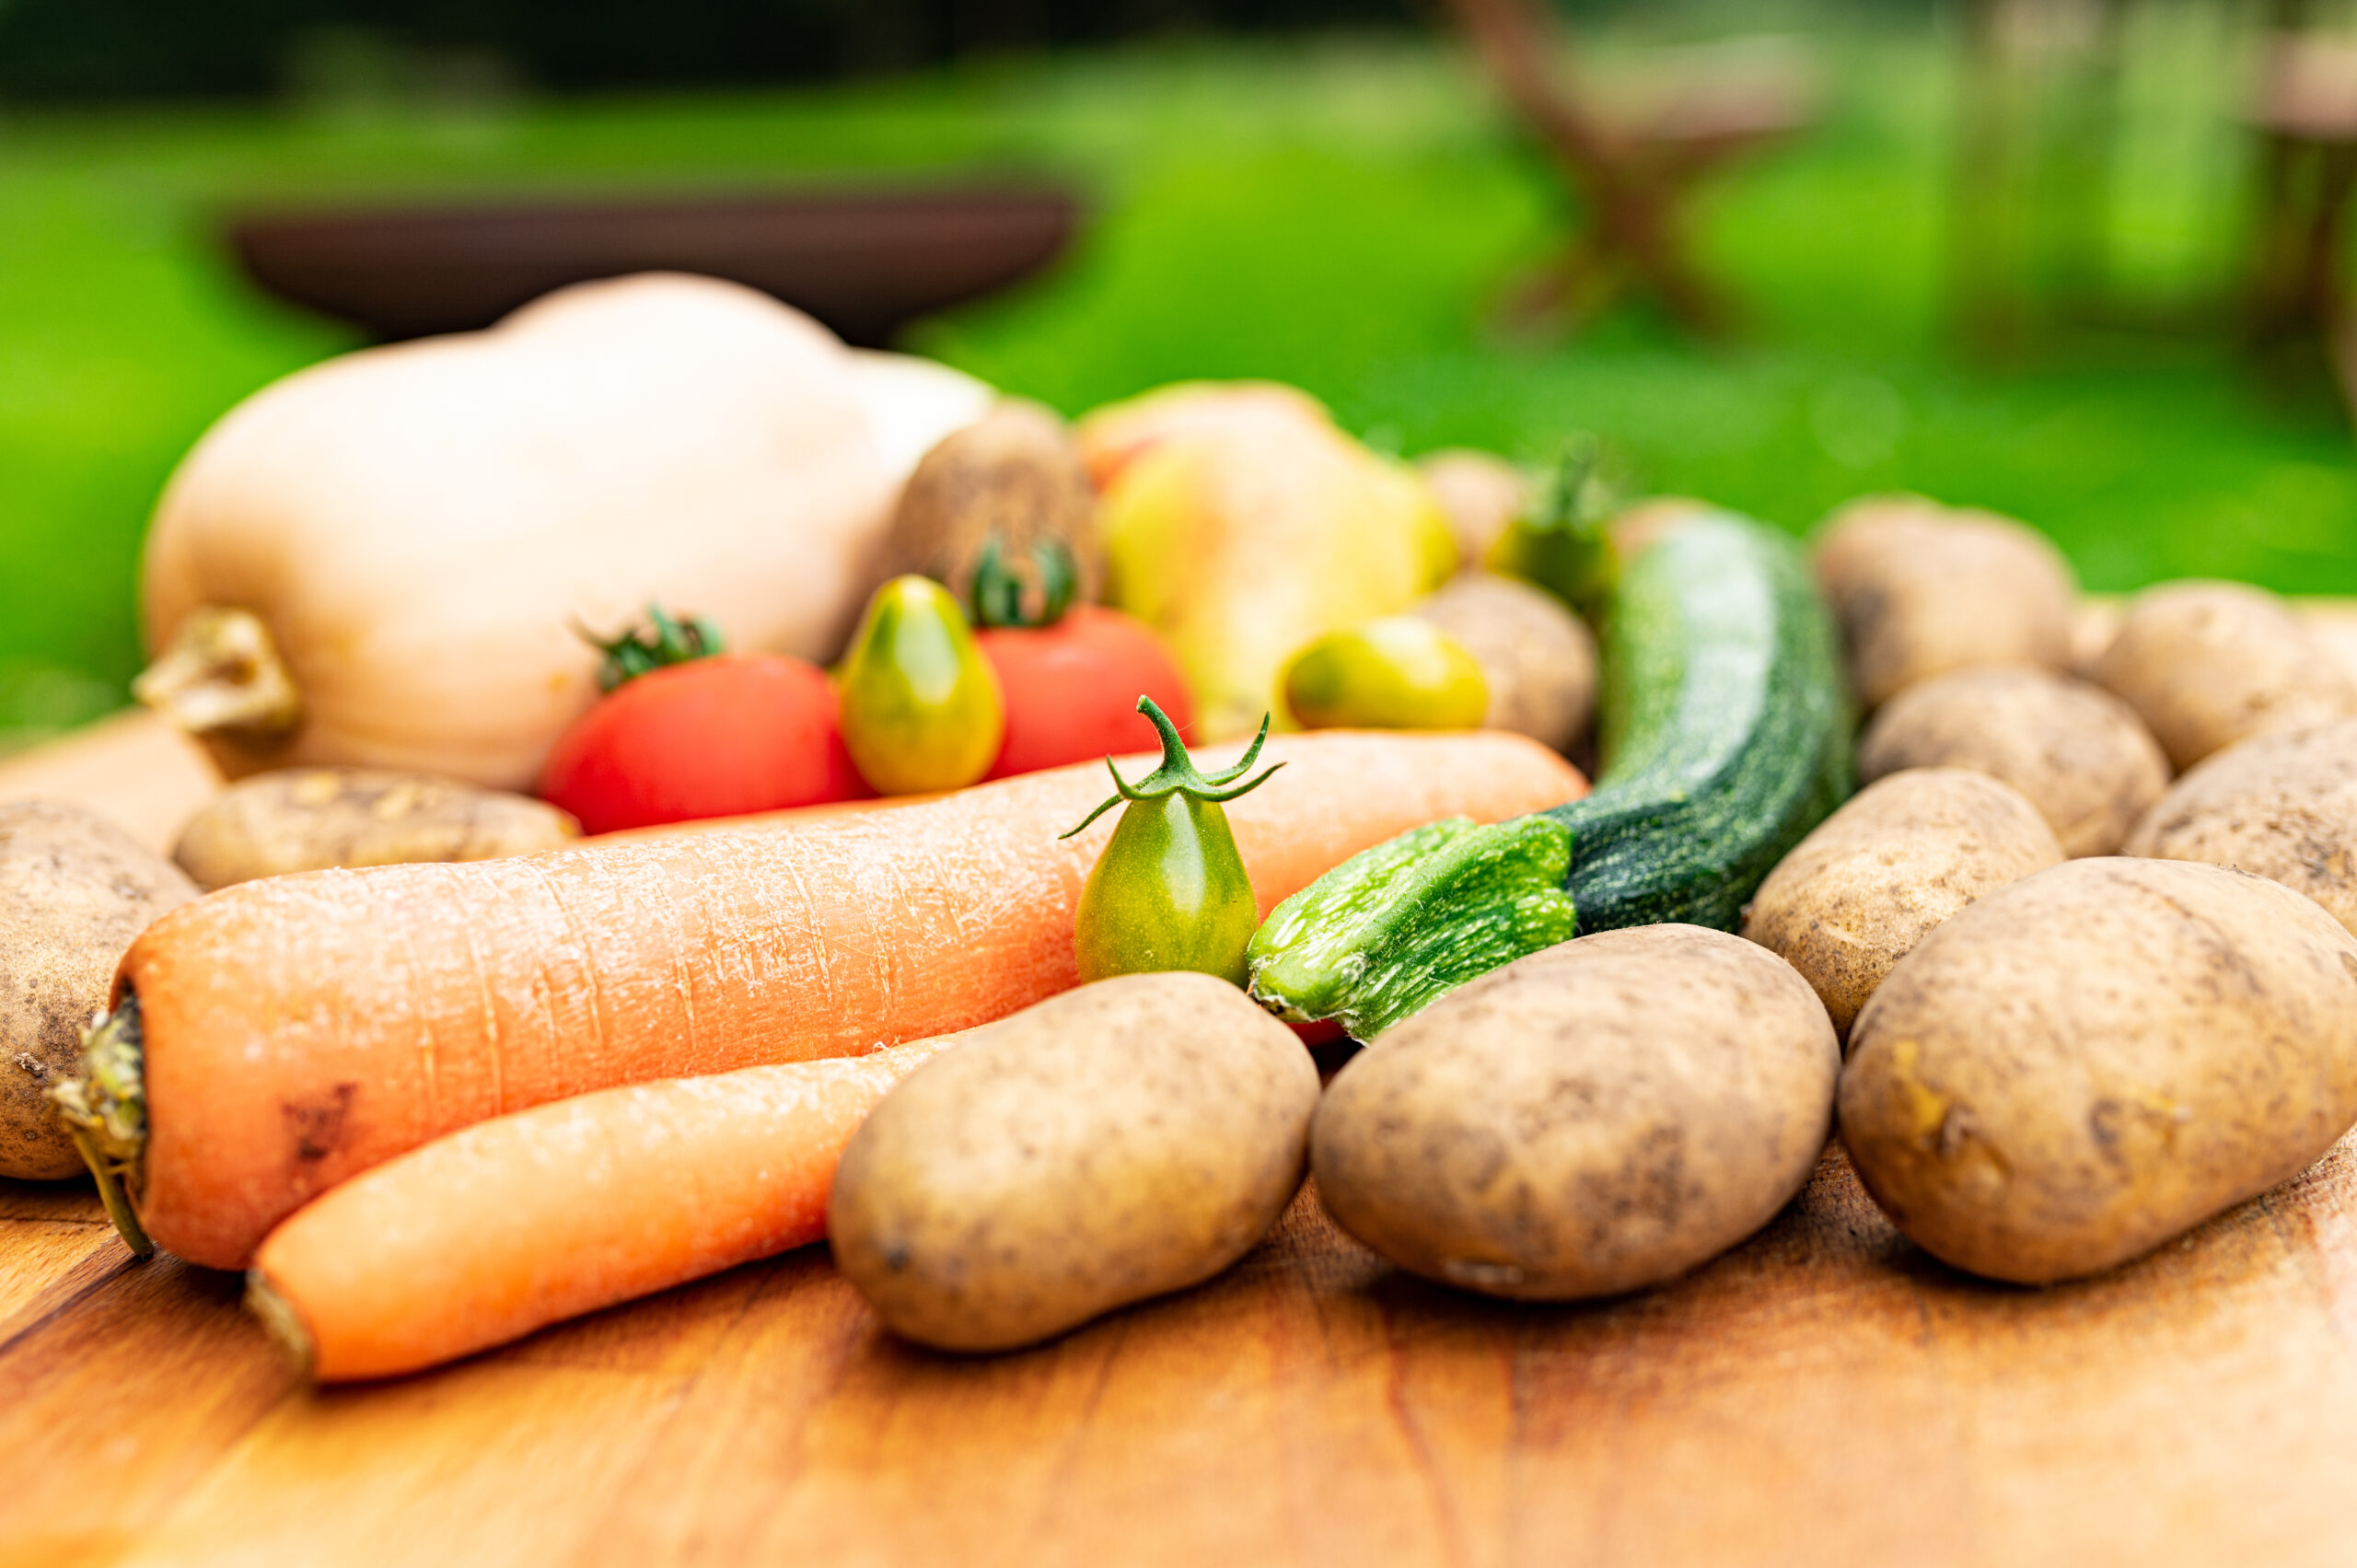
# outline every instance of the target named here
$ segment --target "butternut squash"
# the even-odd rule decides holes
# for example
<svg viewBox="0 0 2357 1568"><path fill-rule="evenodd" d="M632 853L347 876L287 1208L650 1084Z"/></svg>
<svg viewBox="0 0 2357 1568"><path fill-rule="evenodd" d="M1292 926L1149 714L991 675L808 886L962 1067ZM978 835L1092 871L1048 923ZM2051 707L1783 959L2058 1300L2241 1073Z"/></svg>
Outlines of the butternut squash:
<svg viewBox="0 0 2357 1568"><path fill-rule="evenodd" d="M712 279L648 273L562 289L483 331L365 350L306 369L259 392L218 422L185 459L165 491L146 544L143 598L150 646L166 652L138 685L141 696L201 736L232 778L269 767L343 764L435 773L502 789L528 789L558 733L595 698L597 656L575 630L617 628L652 600L714 617L737 646L823 659L835 654L874 579L873 558L906 466L987 397L948 371L935 378L861 361L816 322L757 292Z"/></svg>

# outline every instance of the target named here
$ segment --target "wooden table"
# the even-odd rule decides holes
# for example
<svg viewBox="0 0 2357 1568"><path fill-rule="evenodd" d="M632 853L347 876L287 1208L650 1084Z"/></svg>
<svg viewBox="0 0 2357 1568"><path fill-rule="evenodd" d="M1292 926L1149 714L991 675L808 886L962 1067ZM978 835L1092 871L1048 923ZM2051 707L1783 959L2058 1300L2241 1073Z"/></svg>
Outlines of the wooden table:
<svg viewBox="0 0 2357 1568"><path fill-rule="evenodd" d="M1949 1272L1901 1239L1860 1190L1837 1147L1805 1194L1759 1237L1678 1284L1600 1307L1517 1307L1461 1296L1399 1275L1335 1230L1306 1192L1272 1237L1225 1277L1016 1356L966 1361L914 1351L885 1336L818 1247L554 1330L452 1369L326 1394L301 1386L238 1304L238 1280L165 1260L133 1265L82 1187L0 1183L0 1451L16 1455L16 1484L0 1491L0 1568L137 1564L990 1563L1707 1564L2341 1564L2357 1562L2357 1150L2346 1143L2302 1178L2109 1276L2042 1292L1993 1286ZM170 738L130 722L106 744L148 757L151 770L101 767L89 749L0 769L0 794L31 776L158 780L188 761Z"/></svg>

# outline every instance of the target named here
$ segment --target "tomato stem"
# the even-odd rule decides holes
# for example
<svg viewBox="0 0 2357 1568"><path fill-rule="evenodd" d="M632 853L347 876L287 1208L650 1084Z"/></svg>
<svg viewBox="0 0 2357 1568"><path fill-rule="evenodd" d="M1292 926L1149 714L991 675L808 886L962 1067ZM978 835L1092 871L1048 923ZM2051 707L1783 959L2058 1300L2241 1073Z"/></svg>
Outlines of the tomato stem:
<svg viewBox="0 0 2357 1568"><path fill-rule="evenodd" d="M1253 742L1240 760L1231 767L1205 776L1195 768L1174 724L1149 696L1141 695L1136 709L1154 725L1164 747L1160 766L1133 785L1123 780L1109 755L1106 760L1117 794L1099 804L1074 828L1060 837L1068 839L1080 832L1117 804L1158 799L1178 792L1206 803L1225 803L1255 789L1284 764L1279 761L1248 782L1237 784L1257 761L1269 732L1270 717L1266 714Z"/></svg>
<svg viewBox="0 0 2357 1568"><path fill-rule="evenodd" d="M652 601L646 606L647 624L632 626L612 639L602 638L576 624L575 630L603 655L598 679L601 691L610 692L630 680L654 670L724 653L726 643L716 623L706 616L674 617Z"/></svg>
<svg viewBox="0 0 2357 1568"><path fill-rule="evenodd" d="M1028 552L1039 590L1037 612L1027 610L1025 579L1006 563L1000 538L994 533L986 540L976 560L970 590L971 621L978 628L1039 629L1056 623L1071 607L1077 590L1078 573L1070 550L1061 540L1047 537L1034 541Z"/></svg>

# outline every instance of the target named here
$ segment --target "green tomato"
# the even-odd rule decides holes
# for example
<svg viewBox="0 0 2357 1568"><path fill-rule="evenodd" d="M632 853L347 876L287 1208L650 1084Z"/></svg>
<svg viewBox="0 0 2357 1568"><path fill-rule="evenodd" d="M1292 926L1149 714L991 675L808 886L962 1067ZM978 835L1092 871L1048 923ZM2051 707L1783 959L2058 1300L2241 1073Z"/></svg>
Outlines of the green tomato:
<svg viewBox="0 0 2357 1568"><path fill-rule="evenodd" d="M1126 973L1190 970L1215 975L1241 987L1246 981L1246 950L1260 921L1253 888L1221 804L1256 787L1276 771L1274 766L1247 783L1236 784L1256 761L1267 734L1267 724L1238 764L1206 777L1196 771L1169 720L1150 699L1141 698L1138 708L1154 723L1165 745L1163 764L1133 787L1112 770L1117 793L1071 831L1075 834L1116 804L1128 804L1085 884L1075 916L1074 951L1084 983Z"/></svg>
<svg viewBox="0 0 2357 1568"><path fill-rule="evenodd" d="M1004 708L997 681L948 589L926 577L904 575L880 587L867 606L840 672L842 738L860 773L879 794L893 795L958 789L980 779L998 755L1004 734Z"/></svg>
<svg viewBox="0 0 2357 1568"><path fill-rule="evenodd" d="M1413 616L1396 616L1318 638L1296 654L1284 677L1284 696L1295 718L1305 728L1464 729L1480 726L1490 703L1486 677L1469 653L1434 623Z"/></svg>

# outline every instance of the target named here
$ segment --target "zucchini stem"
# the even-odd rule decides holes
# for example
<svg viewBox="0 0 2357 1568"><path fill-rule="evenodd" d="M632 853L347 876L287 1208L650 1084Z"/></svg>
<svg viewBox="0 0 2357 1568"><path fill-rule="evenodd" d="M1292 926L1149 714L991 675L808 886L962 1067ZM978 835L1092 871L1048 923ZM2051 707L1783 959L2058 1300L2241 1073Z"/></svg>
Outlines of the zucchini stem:
<svg viewBox="0 0 2357 1568"><path fill-rule="evenodd" d="M137 996L128 994L111 1013L99 1015L86 1038L81 1073L52 1086L48 1093L57 1114L95 1179L107 1214L135 1257L147 1259L156 1249L135 1214L135 1194L144 1174L146 1121L144 1084L144 1033Z"/></svg>

